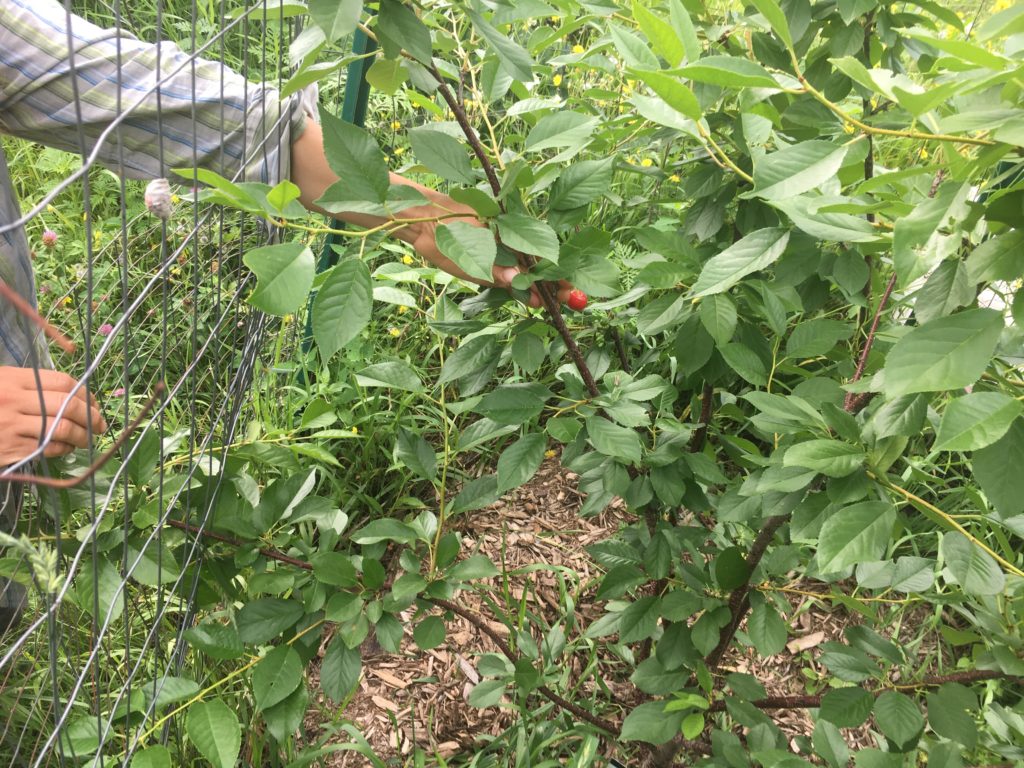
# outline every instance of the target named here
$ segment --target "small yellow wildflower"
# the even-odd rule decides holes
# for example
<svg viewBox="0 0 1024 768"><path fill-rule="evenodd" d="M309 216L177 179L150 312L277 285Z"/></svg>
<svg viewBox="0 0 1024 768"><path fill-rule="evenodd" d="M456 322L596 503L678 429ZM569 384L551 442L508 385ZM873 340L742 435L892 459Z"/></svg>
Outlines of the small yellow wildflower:
<svg viewBox="0 0 1024 768"><path fill-rule="evenodd" d="M402 155L406 151L405 147L398 147L394 149L394 153L396 157Z"/></svg>
<svg viewBox="0 0 1024 768"><path fill-rule="evenodd" d="M929 153L927 148L920 148L919 155L920 159L925 160L929 159Z"/></svg>
<svg viewBox="0 0 1024 768"><path fill-rule="evenodd" d="M56 214L57 210L52 204L48 204L46 207L47 212L51 213L52 214Z"/></svg>
<svg viewBox="0 0 1024 768"><path fill-rule="evenodd" d="M577 44L572 47L572 54L582 54L586 51L583 46L579 44Z"/></svg>
<svg viewBox="0 0 1024 768"><path fill-rule="evenodd" d="M358 428L356 426L352 426L350 431L351 431L352 434L358 434L359 432Z"/></svg>
<svg viewBox="0 0 1024 768"><path fill-rule="evenodd" d="M388 333L393 337L398 337L401 335L401 331L397 328L393 327L390 327Z"/></svg>
<svg viewBox="0 0 1024 768"><path fill-rule="evenodd" d="M93 233L93 240L94 246L99 246L103 239L103 233L98 230Z"/></svg>
<svg viewBox="0 0 1024 768"><path fill-rule="evenodd" d="M177 205L181 200L180 196L175 193L171 195L171 200L172 204Z"/></svg>
<svg viewBox="0 0 1024 768"><path fill-rule="evenodd" d="M414 262L413 258L410 255L406 254L402 256L402 263L406 265L412 265Z"/></svg>
<svg viewBox="0 0 1024 768"><path fill-rule="evenodd" d="M554 450L548 449L550 450L545 451L544 456L549 459L555 457L556 455L556 451Z"/></svg>
<svg viewBox="0 0 1024 768"><path fill-rule="evenodd" d="M409 308L409 307L402 305L398 307L398 314L404 314L408 312Z"/></svg>
<svg viewBox="0 0 1024 768"><path fill-rule="evenodd" d="M848 134L853 134L856 130L854 125L846 121L843 126L844 132Z"/></svg>
<svg viewBox="0 0 1024 768"><path fill-rule="evenodd" d="M560 17L558 16L551 16L550 19L551 23L556 24L560 23Z"/></svg>
<svg viewBox="0 0 1024 768"><path fill-rule="evenodd" d="M627 157L626 160L627 164L633 165L637 164L636 163L635 159L631 157Z"/></svg>
<svg viewBox="0 0 1024 768"><path fill-rule="evenodd" d="M289 314L285 315L282 319L284 324L291 323L293 319L293 315Z"/></svg>
<svg viewBox="0 0 1024 768"><path fill-rule="evenodd" d="M73 303L73 299L69 296L63 299L62 302L64 306L69 306Z"/></svg>
<svg viewBox="0 0 1024 768"><path fill-rule="evenodd" d="M645 158L641 160L640 165L645 168L649 168L653 166L653 160L649 158Z"/></svg>
<svg viewBox="0 0 1024 768"><path fill-rule="evenodd" d="M678 183L682 180L678 174L673 174L668 177L669 182Z"/></svg>
<svg viewBox="0 0 1024 768"><path fill-rule="evenodd" d="M396 131L401 129L402 125L403 124L399 121L396 120L391 123L391 128Z"/></svg>
<svg viewBox="0 0 1024 768"><path fill-rule="evenodd" d="M560 74L555 74L552 79L552 84L556 87L560 86L564 80Z"/></svg>

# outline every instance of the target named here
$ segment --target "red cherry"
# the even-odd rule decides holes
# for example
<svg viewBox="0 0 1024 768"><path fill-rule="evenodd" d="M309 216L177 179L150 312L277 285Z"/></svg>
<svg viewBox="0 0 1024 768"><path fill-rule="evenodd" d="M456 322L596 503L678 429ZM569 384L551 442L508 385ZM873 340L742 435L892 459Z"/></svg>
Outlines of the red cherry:
<svg viewBox="0 0 1024 768"><path fill-rule="evenodd" d="M586 307L588 300L587 295L582 290L574 289L569 294L567 302L568 306L573 310L578 311L582 310Z"/></svg>

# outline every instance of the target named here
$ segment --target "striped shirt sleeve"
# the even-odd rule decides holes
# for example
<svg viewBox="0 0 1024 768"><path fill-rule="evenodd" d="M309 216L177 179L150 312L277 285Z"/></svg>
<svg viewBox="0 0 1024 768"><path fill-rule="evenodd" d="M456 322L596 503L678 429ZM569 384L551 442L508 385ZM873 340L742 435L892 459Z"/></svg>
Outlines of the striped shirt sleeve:
<svg viewBox="0 0 1024 768"><path fill-rule="evenodd" d="M0 131L77 153L98 151L98 161L128 176L141 179L167 177L171 168L194 167L211 169L230 179L271 183L289 176L290 144L302 131L306 117L297 97L282 100L274 87L250 82L221 63L190 56L172 43L145 44L122 30L103 29L69 13L55 0L0 0Z"/></svg>

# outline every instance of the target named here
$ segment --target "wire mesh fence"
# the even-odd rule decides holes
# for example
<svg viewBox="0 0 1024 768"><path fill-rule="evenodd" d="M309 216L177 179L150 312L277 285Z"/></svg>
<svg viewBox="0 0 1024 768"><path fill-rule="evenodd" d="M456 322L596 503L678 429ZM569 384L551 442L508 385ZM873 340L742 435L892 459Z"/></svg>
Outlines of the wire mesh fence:
<svg viewBox="0 0 1024 768"><path fill-rule="evenodd" d="M282 98L276 88L287 75L283 49L302 29L276 4L123 3L2 0L0 117L10 178L1 176L3 211L0 221L0 274L7 289L0 314L0 358L6 388L17 370L31 396L32 447L3 470L2 629L0 644L0 766L129 765L140 742L181 738L174 707L200 691L197 673L183 674L182 634L192 625L197 602L217 602L198 577L202 534L218 502L220 464L239 429L269 320L242 301L252 286L241 254L277 237L265 223L203 202L204 192L187 180L189 169L208 169L235 181L272 184L288 175L288 139L306 117L300 95ZM101 422L80 416L86 392L102 415ZM50 369L67 375L54 384ZM91 447L68 452L78 441Z"/></svg>

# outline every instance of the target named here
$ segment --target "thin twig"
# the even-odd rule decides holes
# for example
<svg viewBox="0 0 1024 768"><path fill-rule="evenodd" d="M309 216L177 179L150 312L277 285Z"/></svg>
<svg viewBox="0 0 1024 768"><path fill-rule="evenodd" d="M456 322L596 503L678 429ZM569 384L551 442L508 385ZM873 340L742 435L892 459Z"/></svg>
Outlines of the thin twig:
<svg viewBox="0 0 1024 768"><path fill-rule="evenodd" d="M702 451L706 441L711 414L714 388L710 382L705 382L702 389L701 400L701 411L700 415L699 426L692 436L689 448L691 453L696 453Z"/></svg>
<svg viewBox="0 0 1024 768"><path fill-rule="evenodd" d="M109 449L99 457L80 475L62 479L30 474L8 473L0 474L0 482L18 483L26 485L33 485L58 489L67 489L75 487L94 476L120 449L131 435L139 427L159 401L165 390L164 382L158 382L154 389L154 393L144 405L140 413L124 430Z"/></svg>
<svg viewBox="0 0 1024 768"><path fill-rule="evenodd" d="M167 524L175 528L229 544L238 549L248 546L246 543L234 538L192 525L176 519L168 518ZM287 555L273 548L262 548L258 551L267 558L295 566L304 570L313 571L313 565Z"/></svg>
<svg viewBox="0 0 1024 768"><path fill-rule="evenodd" d="M852 382L856 382L861 379L872 347L881 317L896 283L897 275L893 272L881 297L873 318L869 331L864 343ZM844 399L844 409L849 412L854 412L862 399L852 392L847 392Z"/></svg>
<svg viewBox="0 0 1024 768"><path fill-rule="evenodd" d="M38 313L29 303L4 281L0 278L0 296L11 303L18 311L38 327L67 353L73 354L77 351L77 347L70 339Z"/></svg>

